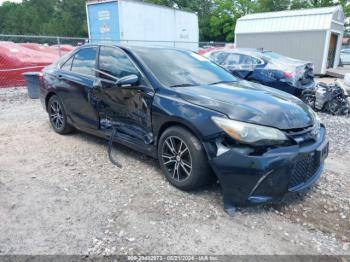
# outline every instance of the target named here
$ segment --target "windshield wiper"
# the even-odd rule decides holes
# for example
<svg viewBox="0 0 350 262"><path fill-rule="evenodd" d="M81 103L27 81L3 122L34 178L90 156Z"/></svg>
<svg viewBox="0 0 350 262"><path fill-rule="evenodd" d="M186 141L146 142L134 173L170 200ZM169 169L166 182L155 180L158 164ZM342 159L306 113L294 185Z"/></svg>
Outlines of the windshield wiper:
<svg viewBox="0 0 350 262"><path fill-rule="evenodd" d="M198 85L187 83L182 83L184 84L180 84L169 86L172 87L185 87L196 86Z"/></svg>
<svg viewBox="0 0 350 262"><path fill-rule="evenodd" d="M232 80L230 81L220 81L208 84L209 85L213 85L225 83L229 83L238 82L233 80Z"/></svg>

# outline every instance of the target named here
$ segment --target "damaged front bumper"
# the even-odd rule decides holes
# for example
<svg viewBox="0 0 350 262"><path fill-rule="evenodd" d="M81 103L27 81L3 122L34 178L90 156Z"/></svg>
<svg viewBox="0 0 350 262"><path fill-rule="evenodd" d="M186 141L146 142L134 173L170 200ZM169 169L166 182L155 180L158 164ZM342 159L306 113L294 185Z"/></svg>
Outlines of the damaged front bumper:
<svg viewBox="0 0 350 262"><path fill-rule="evenodd" d="M328 154L329 143L326 137L326 133L325 128L321 127L319 136L316 141L303 146L299 145L288 146L269 150L261 155L256 156L247 154L239 150L233 148L211 159L210 164L218 178L222 189L225 204L237 205L242 206L271 202L279 202L288 193L301 191L309 187L317 181L323 171L324 161Z"/></svg>

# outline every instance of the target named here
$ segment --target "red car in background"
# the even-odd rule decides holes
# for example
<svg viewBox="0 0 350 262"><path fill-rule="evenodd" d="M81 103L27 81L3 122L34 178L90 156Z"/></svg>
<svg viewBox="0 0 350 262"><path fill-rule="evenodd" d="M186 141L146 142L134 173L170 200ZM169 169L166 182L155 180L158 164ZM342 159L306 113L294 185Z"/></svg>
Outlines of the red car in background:
<svg viewBox="0 0 350 262"><path fill-rule="evenodd" d="M40 72L44 67L53 63L62 55L75 48L72 46L66 45L60 46L61 50L61 55L57 46L47 46L33 43L19 44L11 42L0 42L0 88L16 86L25 86L25 80L23 77L23 73L30 72Z"/></svg>

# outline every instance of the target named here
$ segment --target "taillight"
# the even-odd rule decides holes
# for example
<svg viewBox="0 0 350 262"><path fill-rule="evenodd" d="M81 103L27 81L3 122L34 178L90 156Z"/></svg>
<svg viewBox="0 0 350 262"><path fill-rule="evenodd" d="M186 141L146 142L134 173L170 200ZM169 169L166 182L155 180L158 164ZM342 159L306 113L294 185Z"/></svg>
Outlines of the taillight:
<svg viewBox="0 0 350 262"><path fill-rule="evenodd" d="M291 72L285 71L283 74L285 78L293 78L294 76L295 75Z"/></svg>

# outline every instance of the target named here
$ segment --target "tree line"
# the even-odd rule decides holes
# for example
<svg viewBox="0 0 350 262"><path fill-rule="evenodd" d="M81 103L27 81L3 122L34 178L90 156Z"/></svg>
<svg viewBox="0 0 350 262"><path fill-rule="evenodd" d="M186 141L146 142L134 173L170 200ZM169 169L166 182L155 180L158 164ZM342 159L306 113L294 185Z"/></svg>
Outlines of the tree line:
<svg viewBox="0 0 350 262"><path fill-rule="evenodd" d="M237 19L244 15L251 13L277 11L306 8L324 7L331 6L338 4L342 5L346 16L350 17L350 5L347 0L238 0L141 0L141 1L178 8L190 11L196 12L199 18L200 38L201 41L225 41L230 42L234 41L234 31ZM86 13L85 8L86 0L23 0L22 3L5 2L0 8L0 33L5 34L53 35L58 36L87 37L87 32Z"/></svg>

